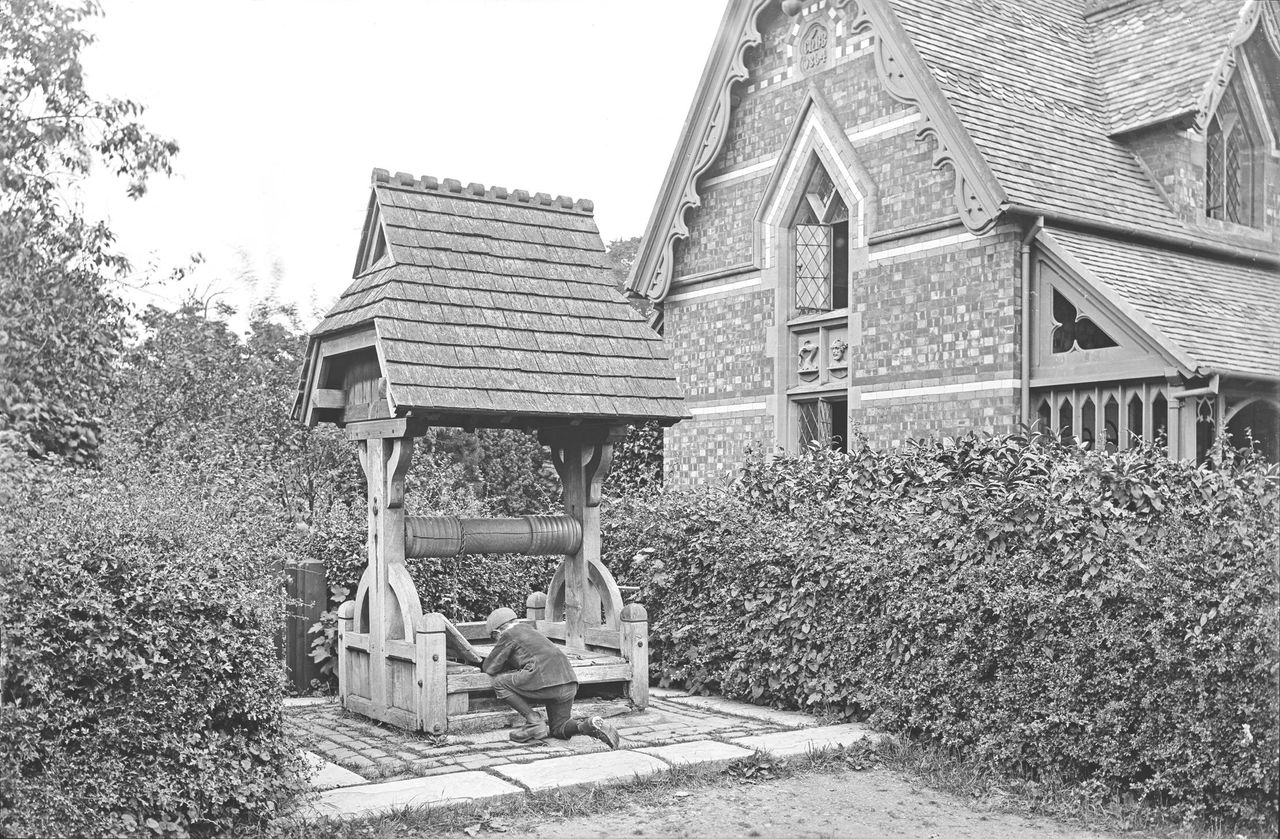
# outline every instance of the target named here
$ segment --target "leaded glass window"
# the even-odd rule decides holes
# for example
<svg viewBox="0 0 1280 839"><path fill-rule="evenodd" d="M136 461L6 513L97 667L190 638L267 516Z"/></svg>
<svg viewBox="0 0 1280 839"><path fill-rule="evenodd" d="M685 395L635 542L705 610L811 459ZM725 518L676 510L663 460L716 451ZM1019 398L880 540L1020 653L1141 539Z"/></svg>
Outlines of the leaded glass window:
<svg viewBox="0 0 1280 839"><path fill-rule="evenodd" d="M800 445L805 446L812 442L817 442L835 449L845 449L847 445L848 423L848 401L842 397L824 397L813 401L797 402L800 431Z"/></svg>
<svg viewBox="0 0 1280 839"><path fill-rule="evenodd" d="M796 293L796 308L802 312L824 311L830 309L831 267L831 228L825 225L800 224L795 227L796 245L796 266L795 271Z"/></svg>
<svg viewBox="0 0 1280 839"><path fill-rule="evenodd" d="M799 403L800 441L803 446L812 441L824 441L829 439L831 435L831 406L829 402L819 400L810 402Z"/></svg>
<svg viewBox="0 0 1280 839"><path fill-rule="evenodd" d="M849 209L826 170L816 163L792 222L794 241L794 309L801 315L848 307L849 240L848 235Z"/></svg>
<svg viewBox="0 0 1280 839"><path fill-rule="evenodd" d="M1206 136L1205 183L1205 212L1208 217L1245 225L1259 224L1261 219L1260 161L1262 157L1262 140L1250 107L1242 98L1237 79L1223 96L1209 125Z"/></svg>

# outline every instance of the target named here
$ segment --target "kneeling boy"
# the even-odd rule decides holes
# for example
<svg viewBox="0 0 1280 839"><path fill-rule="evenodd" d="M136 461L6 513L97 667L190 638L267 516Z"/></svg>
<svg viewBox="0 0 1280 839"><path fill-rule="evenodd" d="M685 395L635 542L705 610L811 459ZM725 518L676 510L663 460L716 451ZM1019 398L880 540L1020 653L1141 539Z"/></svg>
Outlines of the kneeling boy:
<svg viewBox="0 0 1280 839"><path fill-rule="evenodd" d="M577 680L570 662L564 651L531 626L518 622L515 612L508 608L498 608L487 617L486 628L496 642L491 654L481 663L481 669L491 676L495 694L523 716L526 724L508 735L513 742L526 742L551 736L565 740L579 733L599 739L614 749L619 747L620 738L616 730L599 716L575 719L571 717L577 686ZM545 704L548 723L543 722L531 706L531 702Z"/></svg>

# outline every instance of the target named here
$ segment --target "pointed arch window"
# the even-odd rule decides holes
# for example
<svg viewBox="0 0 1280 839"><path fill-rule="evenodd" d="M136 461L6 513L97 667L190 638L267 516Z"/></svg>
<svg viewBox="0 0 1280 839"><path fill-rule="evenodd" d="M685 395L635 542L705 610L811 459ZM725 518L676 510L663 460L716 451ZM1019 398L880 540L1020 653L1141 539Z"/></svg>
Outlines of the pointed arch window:
<svg viewBox="0 0 1280 839"><path fill-rule="evenodd" d="M1262 176L1263 149L1262 136L1250 107L1242 98L1238 80L1226 90L1209 124L1206 136L1206 163L1205 167L1206 213L1208 217L1243 225L1262 226Z"/></svg>
<svg viewBox="0 0 1280 839"><path fill-rule="evenodd" d="M821 162L815 163L792 223L794 242L794 306L798 314L809 314L847 308L849 296L849 208Z"/></svg>

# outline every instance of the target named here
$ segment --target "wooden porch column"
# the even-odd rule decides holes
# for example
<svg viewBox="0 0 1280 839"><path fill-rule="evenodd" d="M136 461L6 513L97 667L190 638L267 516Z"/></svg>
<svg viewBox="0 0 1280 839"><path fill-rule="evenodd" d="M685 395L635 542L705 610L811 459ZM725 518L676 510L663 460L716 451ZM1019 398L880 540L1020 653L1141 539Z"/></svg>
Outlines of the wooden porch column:
<svg viewBox="0 0 1280 839"><path fill-rule="evenodd" d="M579 521L582 527L582 544L576 552L565 556L565 597L566 647L586 649L585 636L589 598L588 565L599 561L601 548L599 509L601 487L610 467L614 445L626 437L625 427L551 429L540 432L539 439L550 448L553 463L562 481L564 512Z"/></svg>

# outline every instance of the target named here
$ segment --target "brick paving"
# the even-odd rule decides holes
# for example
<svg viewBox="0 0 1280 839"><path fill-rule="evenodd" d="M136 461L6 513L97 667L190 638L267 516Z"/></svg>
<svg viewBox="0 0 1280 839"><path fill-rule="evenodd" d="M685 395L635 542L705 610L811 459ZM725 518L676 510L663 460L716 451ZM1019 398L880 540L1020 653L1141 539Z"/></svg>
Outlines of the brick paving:
<svg viewBox="0 0 1280 839"><path fill-rule="evenodd" d="M286 708L286 728L303 748L370 781L388 781L474 770L491 770L495 767L609 750L605 744L581 735L567 741L549 740L544 743L516 744L506 739L510 729L439 737L399 730L344 711L335 701L291 705ZM619 702L605 712L622 736L623 749L647 748L709 740L727 743L732 739L794 730L798 727L794 718L779 712L774 720L766 710L743 705L745 715L733 715L731 704L713 709L702 707L696 699L674 694L652 697L648 708L641 712L628 710Z"/></svg>

